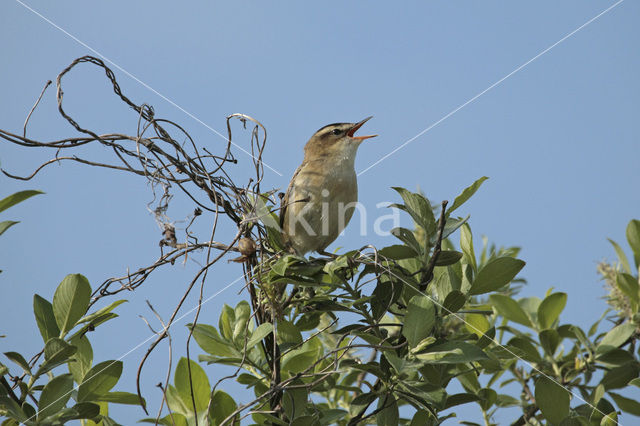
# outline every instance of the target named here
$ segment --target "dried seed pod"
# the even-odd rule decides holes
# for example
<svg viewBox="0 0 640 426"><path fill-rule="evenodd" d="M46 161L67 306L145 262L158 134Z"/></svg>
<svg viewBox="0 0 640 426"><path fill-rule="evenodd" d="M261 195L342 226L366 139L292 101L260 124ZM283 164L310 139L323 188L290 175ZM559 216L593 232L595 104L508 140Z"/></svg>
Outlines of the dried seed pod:
<svg viewBox="0 0 640 426"><path fill-rule="evenodd" d="M252 239L244 237L239 240L238 244L238 248L240 252L243 256L249 257L256 253L256 245L254 241Z"/></svg>

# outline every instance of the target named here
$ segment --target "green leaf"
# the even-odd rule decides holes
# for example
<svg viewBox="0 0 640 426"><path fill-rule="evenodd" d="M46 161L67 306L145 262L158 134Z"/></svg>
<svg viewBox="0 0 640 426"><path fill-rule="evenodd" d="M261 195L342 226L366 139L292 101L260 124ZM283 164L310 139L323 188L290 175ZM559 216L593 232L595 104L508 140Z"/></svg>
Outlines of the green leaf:
<svg viewBox="0 0 640 426"><path fill-rule="evenodd" d="M403 199L406 210L417 224L423 227L428 236L435 234L436 222L429 200L421 194L412 192L400 187L391 187L400 194Z"/></svg>
<svg viewBox="0 0 640 426"><path fill-rule="evenodd" d="M320 424L317 421L316 416L312 415L303 415L305 416L296 417L295 420L291 421L288 426L303 426L316 425Z"/></svg>
<svg viewBox="0 0 640 426"><path fill-rule="evenodd" d="M23 191L17 192L1 200L0 201L0 212L1 212L35 195L42 194L44 193L42 191L34 190L27 190Z"/></svg>
<svg viewBox="0 0 640 426"><path fill-rule="evenodd" d="M97 364L88 371L78 389L78 401L80 402L96 400L96 398L101 397L112 389L118 381L122 373L122 369L123 365L121 361L110 360Z"/></svg>
<svg viewBox="0 0 640 426"><path fill-rule="evenodd" d="M634 361L629 363L613 368L606 372L601 381L606 390L626 387L631 380L637 378L640 372L640 367L637 362Z"/></svg>
<svg viewBox="0 0 640 426"><path fill-rule="evenodd" d="M254 375L246 373L241 373L243 374L238 375L237 381L239 384L246 385L247 388L256 386L260 382L260 378L259 378Z"/></svg>
<svg viewBox="0 0 640 426"><path fill-rule="evenodd" d="M583 330L577 326L573 325L569 325L569 329L573 334L587 350L591 353L594 349L592 345L590 340L588 339L587 338Z"/></svg>
<svg viewBox="0 0 640 426"><path fill-rule="evenodd" d="M631 399L615 393L609 392L610 395L614 400L618 406L621 410L636 416L640 416L640 403L635 399Z"/></svg>
<svg viewBox="0 0 640 426"><path fill-rule="evenodd" d="M288 268L295 263L299 262L298 258L292 255L285 255L277 260L276 262L271 265L271 270L275 273L281 276L285 276Z"/></svg>
<svg viewBox="0 0 640 426"><path fill-rule="evenodd" d="M378 255L381 257L395 260L399 260L413 258L419 255L419 252L416 252L416 250L410 246L406 245L391 245L383 248L378 251Z"/></svg>
<svg viewBox="0 0 640 426"><path fill-rule="evenodd" d="M374 318L378 319L382 318L391 307L398 299L402 292L403 285L392 277L388 280L382 275L378 280L376 287L372 293L371 306L371 310Z"/></svg>
<svg viewBox="0 0 640 426"><path fill-rule="evenodd" d="M480 398L476 395L472 393L457 393L459 394L448 395L447 398L445 408L446 409L456 406L466 404L472 402L478 401Z"/></svg>
<svg viewBox="0 0 640 426"><path fill-rule="evenodd" d="M433 406L436 408L440 409L446 405L446 393L444 389L432 386L421 381L404 380L396 391L400 395L401 395L407 400L412 402L412 405L416 404L424 406ZM401 389L406 390L406 392L402 391Z"/></svg>
<svg viewBox="0 0 640 426"><path fill-rule="evenodd" d="M637 279L631 275L620 272L616 272L616 284L619 289L629 298L631 302L634 306L632 309L637 309L637 307L640 302L640 286Z"/></svg>
<svg viewBox="0 0 640 426"><path fill-rule="evenodd" d="M510 297L500 294L492 294L489 298L493 306L498 313L508 320L524 325L528 327L533 327L531 320L517 302Z"/></svg>
<svg viewBox="0 0 640 426"><path fill-rule="evenodd" d="M483 294L500 289L513 280L518 273L525 265L524 261L510 257L498 257L488 262L479 272L472 284L470 291L471 295Z"/></svg>
<svg viewBox="0 0 640 426"><path fill-rule="evenodd" d="M631 270L629 262L622 248L614 241L610 239L607 240L612 244L620 262L623 268L624 272L629 273L631 273Z"/></svg>
<svg viewBox="0 0 640 426"><path fill-rule="evenodd" d="M443 232L443 241L456 231L459 228L469 221L470 215L468 215L464 218L448 218L445 225ZM432 242L435 243L435 237Z"/></svg>
<svg viewBox="0 0 640 426"><path fill-rule="evenodd" d="M29 364L26 360L20 353L14 352L4 352L4 355L19 366L27 373L31 376L31 370L29 366Z"/></svg>
<svg viewBox="0 0 640 426"><path fill-rule="evenodd" d="M285 250L284 244L282 240L282 233L279 227L273 227L265 224L267 233L267 240L270 247L276 252ZM271 214L269 217L273 223L278 223L275 219L275 215Z"/></svg>
<svg viewBox="0 0 640 426"><path fill-rule="evenodd" d="M435 425L436 423L433 417L429 412L422 410L418 410L414 415L410 424L410 426L414 426Z"/></svg>
<svg viewBox="0 0 640 426"><path fill-rule="evenodd" d="M233 335L234 340L237 339L243 339L242 344L244 344L244 334L245 336L248 321L251 314L251 309L247 301L240 301L237 305L234 311L235 313L235 322L234 326Z"/></svg>
<svg viewBox="0 0 640 426"><path fill-rule="evenodd" d="M427 352L415 355L421 360L437 364L452 364L463 363L487 359L488 357L478 346L465 342L450 341L430 347Z"/></svg>
<svg viewBox="0 0 640 426"><path fill-rule="evenodd" d="M478 391L478 397L481 399L479 404L484 411L488 411L495 403L497 399L497 393L492 389L487 388L483 388Z"/></svg>
<svg viewBox="0 0 640 426"><path fill-rule="evenodd" d="M319 421L321 426L327 426L331 425L338 424L338 420L342 419L348 413L346 410L338 409L323 409L320 413L320 417Z"/></svg>
<svg viewBox="0 0 640 426"><path fill-rule="evenodd" d="M300 332L296 326L292 323L288 321L284 320L277 321L277 339L280 344L285 343L298 344L302 342L302 336Z"/></svg>
<svg viewBox="0 0 640 426"><path fill-rule="evenodd" d="M249 350L256 345L268 335L273 331L273 325L270 323L263 323L254 330L251 336L246 345L246 349Z"/></svg>
<svg viewBox="0 0 640 426"><path fill-rule="evenodd" d="M447 266L452 265L456 263L463 257L463 253L458 252L453 250L444 250L440 252L440 253L435 264L437 266Z"/></svg>
<svg viewBox="0 0 640 426"><path fill-rule="evenodd" d="M210 388L210 384L207 376L202 368L195 361L182 357L179 361L175 371L174 382L176 388L183 402L192 415L194 411L193 405L195 400L195 411L199 413L207 408L209 400Z"/></svg>
<svg viewBox="0 0 640 426"><path fill-rule="evenodd" d="M554 329L544 329L539 334L540 343L541 345L548 355L553 356L561 340L559 333Z"/></svg>
<svg viewBox="0 0 640 426"><path fill-rule="evenodd" d="M6 395L0 395L0 407L8 413L11 417L13 419L23 423L27 421L28 417L20 406L13 399ZM17 426L17 423L9 424L7 425L13 426L14 424Z"/></svg>
<svg viewBox="0 0 640 426"><path fill-rule="evenodd" d="M89 402L80 402L72 407L74 414L66 418L70 420L75 419L92 419L96 417L100 414L100 406L97 404Z"/></svg>
<svg viewBox="0 0 640 426"><path fill-rule="evenodd" d="M503 408L519 406L521 402L520 399L514 397L509 395L503 394L498 394L496 400L496 406Z"/></svg>
<svg viewBox="0 0 640 426"><path fill-rule="evenodd" d="M71 356L74 355L77 350L75 346L70 345L60 338L50 338L45 345L44 351L45 361L38 370L35 375L37 377L64 363L68 362Z"/></svg>
<svg viewBox="0 0 640 426"><path fill-rule="evenodd" d="M461 291L461 278L456 271L456 265L453 266L449 266L445 268L436 268L434 271L434 278L430 285L430 287L434 290L436 295L439 300L444 300L451 291Z"/></svg>
<svg viewBox="0 0 640 426"><path fill-rule="evenodd" d="M221 337L214 326L202 324L197 324L193 329L193 336L200 347L206 352L212 355L223 357L241 357L241 354L237 351L233 345L233 343ZM190 323L187 327L191 327Z"/></svg>
<svg viewBox="0 0 640 426"><path fill-rule="evenodd" d="M222 390L216 390L213 395L211 406L209 413L213 425L219 425L230 415L237 409L237 405L233 398ZM235 420L230 423L235 425ZM239 415L235 417L238 419Z"/></svg>
<svg viewBox="0 0 640 426"><path fill-rule="evenodd" d="M307 342L300 347L287 352L283 357L282 362L282 370L294 373L298 373L304 371L312 365L317 360L319 349L315 339Z"/></svg>
<svg viewBox="0 0 640 426"><path fill-rule="evenodd" d="M467 391L476 392L480 390L481 386L475 371L469 371L468 367L463 367L463 372L458 375L457 378L460 383L465 389Z"/></svg>
<svg viewBox="0 0 640 426"><path fill-rule="evenodd" d="M600 384L595 387L591 396L591 399L592 397L591 403L596 405L599 404L599 403L605 392L604 385Z"/></svg>
<svg viewBox="0 0 640 426"><path fill-rule="evenodd" d="M486 329L483 333L484 334L477 336L480 337L476 344L479 347L483 349L487 348L489 345L493 344L496 334L496 330L494 326L487 324Z"/></svg>
<svg viewBox="0 0 640 426"><path fill-rule="evenodd" d="M37 294L35 294L33 304L34 313L39 330L45 344L51 337L59 337L60 331L56 321L51 303Z"/></svg>
<svg viewBox="0 0 640 426"><path fill-rule="evenodd" d="M38 404L39 406L38 419L41 420L49 416L54 414L64 408L71 396L73 388L73 377L69 374L64 374L53 378L46 384L42 391Z"/></svg>
<svg viewBox="0 0 640 426"><path fill-rule="evenodd" d="M385 352L381 358L381 363L353 364L349 366L355 369L360 369L381 378L389 377L386 371L386 365L387 363L391 365L395 371L401 375L405 374L411 370L410 372L414 372L416 367L415 363L404 358L397 356L390 350ZM412 350L412 354L433 343L434 339L433 337L429 337L416 346L415 350ZM385 372L379 365L381 364L385 367ZM345 363L340 366L347 366L347 364Z"/></svg>
<svg viewBox="0 0 640 426"><path fill-rule="evenodd" d="M358 414L364 408L369 406L372 402L376 400L378 396L376 393L362 393L355 397L351 402L349 408L350 414L354 416Z"/></svg>
<svg viewBox="0 0 640 426"><path fill-rule="evenodd" d="M91 288L87 278L79 274L71 274L66 276L56 290L53 300L53 310L57 325L60 329L60 337L64 336L67 332L73 328L78 320L86 313L90 301L91 293Z"/></svg>
<svg viewBox="0 0 640 426"><path fill-rule="evenodd" d="M82 323L91 322L101 317L110 312L118 306L128 301L126 300L117 300L93 313L83 317L77 321L78 324Z"/></svg>
<svg viewBox="0 0 640 426"><path fill-rule="evenodd" d="M560 385L545 377L540 377L535 383L535 394L536 402L545 418L545 419L554 424L560 423L563 419L569 415L570 407L570 393Z"/></svg>
<svg viewBox="0 0 640 426"><path fill-rule="evenodd" d="M631 220L628 225L626 231L626 236L629 244L633 252L636 268L640 268L640 220Z"/></svg>
<svg viewBox="0 0 640 426"><path fill-rule="evenodd" d="M615 327L606 334L603 338L598 345L596 349L596 353L600 354L619 347L621 345L635 332L636 326L632 323L625 323L619 325Z"/></svg>
<svg viewBox="0 0 640 426"><path fill-rule="evenodd" d="M482 314L465 314L465 328L472 333L476 334L480 338L484 336L491 327L490 323L486 316Z"/></svg>
<svg viewBox="0 0 640 426"><path fill-rule="evenodd" d="M495 348L500 350L504 349L509 351L511 356L514 355L527 361L539 363L543 361L540 355L537 350L536 346L533 345L529 339L519 337L515 337L510 339L507 346L503 348Z"/></svg>
<svg viewBox="0 0 640 426"><path fill-rule="evenodd" d="M625 364L634 360L633 354L628 351L619 348L615 348L605 352L597 356L598 363L607 366L619 366Z"/></svg>
<svg viewBox="0 0 640 426"><path fill-rule="evenodd" d="M619 426L620 424L618 421L618 416L617 412L613 411L607 413L605 417L604 416L600 422L600 426Z"/></svg>
<svg viewBox="0 0 640 426"><path fill-rule="evenodd" d="M479 188L484 181L488 179L488 177L484 176L477 180L471 185L463 190L461 194L455 198L454 202L448 210L448 215L449 215L458 208L466 202Z"/></svg>
<svg viewBox="0 0 640 426"><path fill-rule="evenodd" d="M377 409L381 410L376 414L376 424L386 426L398 426L399 414L398 405L394 395L390 393L385 396L381 396L378 400L378 404Z"/></svg>
<svg viewBox="0 0 640 426"><path fill-rule="evenodd" d="M538 316L538 322L541 329L546 329L551 328L566 305L567 297L567 293L553 293L546 297L541 303L537 310Z"/></svg>
<svg viewBox="0 0 640 426"><path fill-rule="evenodd" d="M417 240L414 233L406 228L400 227L396 227L389 232L408 246L418 253L422 253L423 247Z"/></svg>
<svg viewBox="0 0 640 426"><path fill-rule="evenodd" d="M435 323L435 315L436 311L433 303L428 297L421 295L415 295L410 300L407 307L407 312L405 318L404 326L401 333L406 337L410 347L413 348L424 339L429 336Z"/></svg>
<svg viewBox="0 0 640 426"><path fill-rule="evenodd" d="M267 239L270 246L275 251L280 251L284 249L284 245L282 239L282 231L279 224L279 217L275 212L271 212L271 206L266 204L269 199L270 194L260 194L255 198L256 211L256 215L265 226L267 231Z"/></svg>
<svg viewBox="0 0 640 426"><path fill-rule="evenodd" d="M218 326L221 336L230 341L232 340L233 336L233 324L235 324L235 310L225 303L219 318Z"/></svg>
<svg viewBox="0 0 640 426"><path fill-rule="evenodd" d="M475 273L477 270L477 263L474 250L473 243L473 238L470 227L466 222L461 228L460 235L460 247L463 253L465 258L464 263L470 265Z"/></svg>
<svg viewBox="0 0 640 426"><path fill-rule="evenodd" d="M131 405L140 405L141 403L140 399L137 394L127 392L118 391L114 392L109 392L101 395L96 398L96 401L122 404ZM146 402L143 398L143 406L146 406Z"/></svg>
<svg viewBox="0 0 640 426"><path fill-rule="evenodd" d="M321 311L316 311L312 312L306 312L305 315L299 317L298 321L295 324L298 329L302 332L306 331L315 330L318 326L320 322L322 315Z"/></svg>
<svg viewBox="0 0 640 426"><path fill-rule="evenodd" d="M537 317L537 313L540 306L542 302L539 298L534 296L525 297L518 299L518 303L520 306L529 317L532 321L535 325L538 322Z"/></svg>
<svg viewBox="0 0 640 426"><path fill-rule="evenodd" d="M190 415L192 411L192 408L188 407L182 399L177 389L173 386L169 385L166 390L166 396L167 404L171 411L179 413L186 416Z"/></svg>
<svg viewBox="0 0 640 426"><path fill-rule="evenodd" d="M443 313L446 315L456 312L464 306L466 302L466 297L463 293L458 290L452 290L446 297L443 303Z"/></svg>
<svg viewBox="0 0 640 426"><path fill-rule="evenodd" d="M102 425L103 426L121 426L121 425L111 418L105 414L103 414L101 419ZM89 426L94 426L90 424L89 424Z"/></svg>
<svg viewBox="0 0 640 426"><path fill-rule="evenodd" d="M12 226L20 222L16 221L2 221L4 222L0 222L0 235L1 235L8 229Z"/></svg>
<svg viewBox="0 0 640 426"><path fill-rule="evenodd" d="M89 331L90 331L101 324L111 319L119 317L116 313L110 312L111 313L106 313L96 317L92 319L89 323L85 323L82 327L77 328L75 332L67 340L72 340L80 336L84 335ZM76 324L80 324L79 322Z"/></svg>
<svg viewBox="0 0 640 426"><path fill-rule="evenodd" d="M302 381L298 380L291 382L291 386L302 386L297 388L293 387L285 390L281 399L284 412L289 419L295 420L292 424L297 424L299 419L304 419L308 413L307 412L307 403L309 396L308 390L303 388L304 384ZM310 422L304 424L307 425L312 423Z"/></svg>
<svg viewBox="0 0 640 426"><path fill-rule="evenodd" d="M25 402L22 403L21 407L25 414L31 418L36 417L37 415L36 410L32 405L25 401Z"/></svg>

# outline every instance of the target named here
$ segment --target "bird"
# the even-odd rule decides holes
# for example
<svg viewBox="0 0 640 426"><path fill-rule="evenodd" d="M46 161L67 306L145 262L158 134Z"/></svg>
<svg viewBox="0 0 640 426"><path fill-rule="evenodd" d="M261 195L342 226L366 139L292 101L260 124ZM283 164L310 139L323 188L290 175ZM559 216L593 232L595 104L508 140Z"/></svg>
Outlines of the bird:
<svg viewBox="0 0 640 426"><path fill-rule="evenodd" d="M347 225L353 214L358 198L357 177L354 165L357 149L363 141L378 135L355 136L355 132L373 117L368 117L356 123L335 123L324 126L314 133L304 147L304 159L294 173L286 192L281 201L280 224L284 245L288 252L300 256L313 251L323 255L329 255L325 250L338 236Z"/></svg>

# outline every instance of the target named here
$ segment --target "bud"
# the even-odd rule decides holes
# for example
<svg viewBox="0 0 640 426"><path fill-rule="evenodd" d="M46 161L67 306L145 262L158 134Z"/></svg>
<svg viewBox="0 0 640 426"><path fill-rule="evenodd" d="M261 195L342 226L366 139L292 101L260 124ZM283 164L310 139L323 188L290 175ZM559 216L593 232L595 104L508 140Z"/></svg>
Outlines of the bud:
<svg viewBox="0 0 640 426"><path fill-rule="evenodd" d="M244 237L240 239L238 243L238 247L239 251L243 256L248 257L253 256L256 251L256 245L255 243L252 239Z"/></svg>

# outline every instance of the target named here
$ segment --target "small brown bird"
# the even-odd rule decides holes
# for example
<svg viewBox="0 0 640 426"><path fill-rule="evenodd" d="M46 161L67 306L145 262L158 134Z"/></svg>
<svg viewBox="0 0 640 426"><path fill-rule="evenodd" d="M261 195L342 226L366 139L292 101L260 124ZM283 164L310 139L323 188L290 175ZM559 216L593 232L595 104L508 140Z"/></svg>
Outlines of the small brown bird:
<svg viewBox="0 0 640 426"><path fill-rule="evenodd" d="M354 167L354 163L357 150L362 141L378 135L354 136L355 133L371 116L357 123L337 123L324 126L313 135L304 147L304 160L294 173L283 200L280 221L284 241L289 251L301 256L310 251L316 251L323 254L328 245L332 243L346 226L353 214L358 197L357 192L357 178Z"/></svg>

